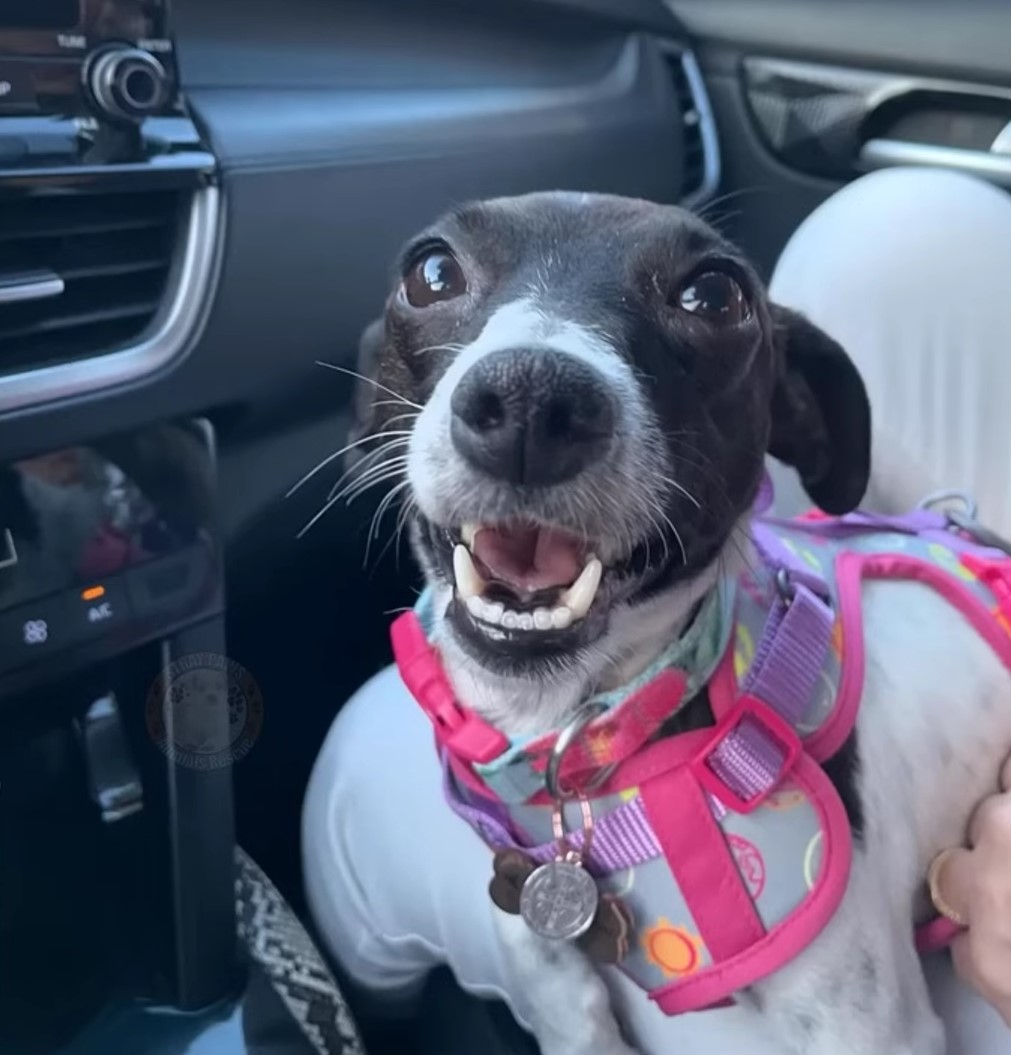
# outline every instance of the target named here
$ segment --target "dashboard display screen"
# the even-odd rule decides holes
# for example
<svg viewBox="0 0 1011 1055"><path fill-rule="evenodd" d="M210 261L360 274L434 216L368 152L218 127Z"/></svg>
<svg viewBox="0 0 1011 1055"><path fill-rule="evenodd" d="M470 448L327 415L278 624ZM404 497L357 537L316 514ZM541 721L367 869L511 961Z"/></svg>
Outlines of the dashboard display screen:
<svg viewBox="0 0 1011 1055"><path fill-rule="evenodd" d="M0 0L0 27L33 30L74 30L81 21L80 0Z"/></svg>

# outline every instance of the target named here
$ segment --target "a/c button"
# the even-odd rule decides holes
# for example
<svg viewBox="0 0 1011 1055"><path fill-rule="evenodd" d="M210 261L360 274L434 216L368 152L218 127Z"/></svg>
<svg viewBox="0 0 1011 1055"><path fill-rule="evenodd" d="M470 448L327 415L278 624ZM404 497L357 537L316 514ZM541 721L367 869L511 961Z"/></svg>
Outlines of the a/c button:
<svg viewBox="0 0 1011 1055"><path fill-rule="evenodd" d="M129 608L126 590L122 580L112 579L103 581L66 593L66 603L72 625L71 632L76 640L102 636L120 627L129 617Z"/></svg>

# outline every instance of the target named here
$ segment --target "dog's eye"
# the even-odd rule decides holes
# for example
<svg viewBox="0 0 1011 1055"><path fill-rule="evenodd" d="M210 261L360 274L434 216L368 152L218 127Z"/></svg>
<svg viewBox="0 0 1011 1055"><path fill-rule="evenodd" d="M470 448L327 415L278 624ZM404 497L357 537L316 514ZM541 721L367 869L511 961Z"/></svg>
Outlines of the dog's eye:
<svg viewBox="0 0 1011 1055"><path fill-rule="evenodd" d="M716 324L731 326L739 324L750 317L751 310L740 284L726 272L710 271L698 275L682 288L677 297L677 304L681 309Z"/></svg>
<svg viewBox="0 0 1011 1055"><path fill-rule="evenodd" d="M416 259L409 268L404 279L404 295L412 306L421 308L462 295L467 289L466 278L460 265L453 255L446 249L439 248L429 250Z"/></svg>

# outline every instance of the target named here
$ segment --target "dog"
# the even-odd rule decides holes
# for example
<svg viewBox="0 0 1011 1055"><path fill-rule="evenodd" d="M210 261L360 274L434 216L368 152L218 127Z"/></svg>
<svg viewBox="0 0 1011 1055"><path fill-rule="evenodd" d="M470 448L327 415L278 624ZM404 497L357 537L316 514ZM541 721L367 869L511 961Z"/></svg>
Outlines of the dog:
<svg viewBox="0 0 1011 1055"><path fill-rule="evenodd" d="M750 516L762 484L767 454L794 468L814 505L835 515L855 509L864 495L870 472L870 406L860 375L843 349L804 317L770 302L754 269L737 249L701 219L676 207L604 195L550 192L456 207L405 247L383 315L362 336L350 464L360 486L391 481L432 599L431 637L458 700L508 738L530 737L562 728L592 694L626 685L687 630L705 597L748 564ZM786 1051L819 1055L941 1055L945 1033L930 1001L911 934L925 910L924 880L930 861L943 847L961 842L974 806L995 788L999 766L1011 748L1011 678L997 655L939 595L913 582L864 586L865 676L855 731L828 769L854 824L853 861L842 902L819 936L792 960L736 996L762 1016ZM539 938L517 915L501 912L499 933L535 1008L532 1027L544 1055L629 1054L598 971L576 944ZM705 726L714 720L703 690L675 716L681 728Z"/></svg>

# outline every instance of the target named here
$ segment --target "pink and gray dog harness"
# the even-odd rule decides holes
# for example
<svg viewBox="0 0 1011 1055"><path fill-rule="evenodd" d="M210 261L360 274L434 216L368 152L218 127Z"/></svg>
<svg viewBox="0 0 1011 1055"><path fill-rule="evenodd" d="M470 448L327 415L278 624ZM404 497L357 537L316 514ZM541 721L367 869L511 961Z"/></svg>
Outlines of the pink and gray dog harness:
<svg viewBox="0 0 1011 1055"><path fill-rule="evenodd" d="M425 605L395 621L391 635L402 679L434 724L450 804L495 851L516 848L537 864L555 861L558 854L556 804L545 788L549 763L558 766L554 783L584 796L559 805L570 845L603 894L621 898L632 924L620 966L669 1015L727 1004L736 992L775 972L812 942L836 911L845 890L852 856L851 832L843 804L822 766L842 748L854 729L865 670L860 585L867 580L913 580L937 591L961 612L1011 670L1011 560L1003 542L961 513L922 508L901 517L856 513L837 518L814 513L792 521L759 516L751 524L756 568L712 591L686 635L632 685L589 701L586 720L559 757L559 733L513 742L458 703L424 631ZM701 686L707 686L716 726L665 737L662 726ZM916 935L921 949L943 947L956 928L939 918ZM593 817L590 830L581 818L587 803Z"/></svg>

